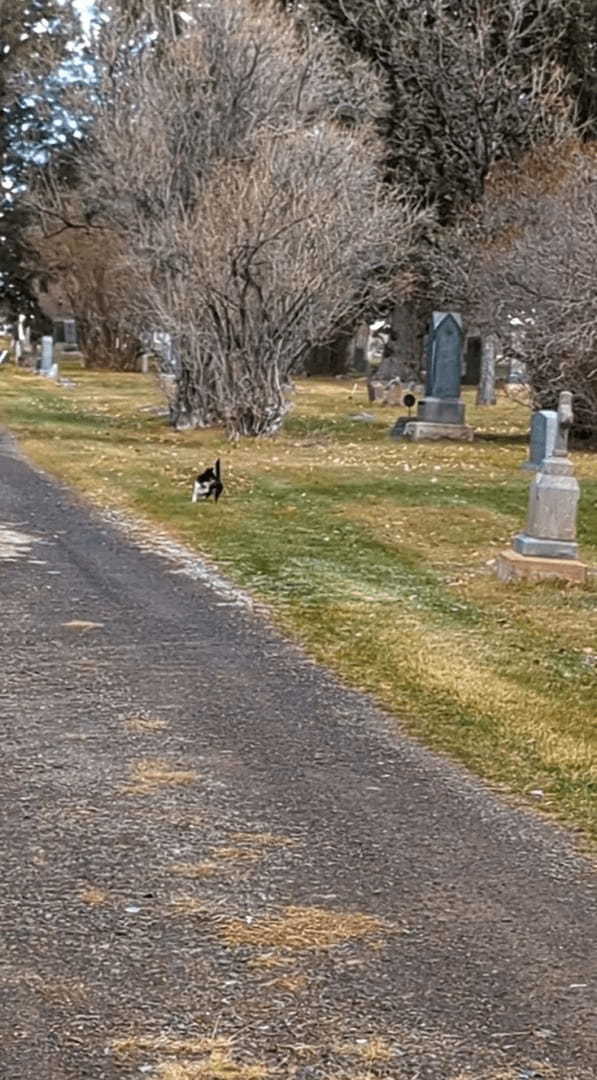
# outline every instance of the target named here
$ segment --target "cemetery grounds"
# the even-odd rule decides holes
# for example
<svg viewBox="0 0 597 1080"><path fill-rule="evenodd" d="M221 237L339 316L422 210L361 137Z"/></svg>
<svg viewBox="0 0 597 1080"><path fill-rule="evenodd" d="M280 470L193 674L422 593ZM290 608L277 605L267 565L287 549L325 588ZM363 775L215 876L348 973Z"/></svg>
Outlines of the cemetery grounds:
<svg viewBox="0 0 597 1080"><path fill-rule="evenodd" d="M579 841L589 845L597 836L597 452L575 449L572 455L582 492L579 514L580 555L595 569L584 588L549 583L501 585L493 576L491 560L524 525L530 474L519 467L526 458L530 412L527 404L501 394L496 407L475 408L473 393L466 390L467 420L478 432L474 444L393 442L387 433L400 410L368 405L363 381L299 379L294 407L281 434L272 439L229 442L220 430L175 433L167 427L160 390L153 376L88 371L62 366L72 385L55 384L13 367L0 369L0 420L14 432L29 459L74 487L95 504L143 519L196 551L263 603L275 623L305 646L307 653L374 697L396 716L396 726L463 764L513 801L541 809L577 830ZM226 491L218 504L190 504L193 476L220 455ZM366 412L373 421L353 418Z"/></svg>

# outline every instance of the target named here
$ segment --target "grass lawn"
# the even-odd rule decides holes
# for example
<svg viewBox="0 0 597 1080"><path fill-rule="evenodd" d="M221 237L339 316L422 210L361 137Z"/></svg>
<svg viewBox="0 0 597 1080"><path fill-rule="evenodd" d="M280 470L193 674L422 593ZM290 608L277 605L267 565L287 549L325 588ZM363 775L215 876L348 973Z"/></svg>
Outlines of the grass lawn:
<svg viewBox="0 0 597 1080"><path fill-rule="evenodd" d="M207 555L234 580L267 602L278 624L302 641L309 653L393 710L404 728L438 750L445 751L494 784L597 838L595 799L597 792L597 577L586 587L499 584L487 563L524 523L530 474L518 468L526 456L529 409L503 398L496 407L477 410L469 399L467 417L479 433L474 445L393 442L387 435L397 410L367 405L364 388L344 381L302 380L297 385L296 405L279 437L230 444L219 431L173 433L156 411L162 399L152 377L69 370L76 386L67 389L11 367L0 369L0 420L14 431L27 455L104 506L124 508L163 526L189 546ZM597 565L597 453L577 452L573 455L582 489L578 528L583 557ZM225 494L217 506L190 503L192 476L219 454L223 459ZM351 419L352 413L374 411L374 424ZM538 788L545 793L540 801L529 794Z"/></svg>

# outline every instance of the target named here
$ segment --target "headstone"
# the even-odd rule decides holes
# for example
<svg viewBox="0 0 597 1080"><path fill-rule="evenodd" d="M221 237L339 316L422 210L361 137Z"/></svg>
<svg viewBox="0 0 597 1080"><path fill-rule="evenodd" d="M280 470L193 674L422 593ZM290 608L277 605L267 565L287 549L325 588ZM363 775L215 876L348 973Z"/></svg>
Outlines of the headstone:
<svg viewBox="0 0 597 1080"><path fill-rule="evenodd" d="M368 399L370 403L379 402L383 405L390 405L395 406L401 404L402 398L402 390L400 380L393 379L386 383L382 382L376 378L367 380Z"/></svg>
<svg viewBox="0 0 597 1080"><path fill-rule="evenodd" d="M171 374L175 372L175 355L172 338L170 334L166 332L154 332L152 336L152 349L159 358L160 362L160 372L163 374Z"/></svg>
<svg viewBox="0 0 597 1080"><path fill-rule="evenodd" d="M499 343L497 335L493 333L489 333L483 337L481 345L481 354L480 375L476 401L477 406L496 405L495 385L496 381L496 368Z"/></svg>
<svg viewBox="0 0 597 1080"><path fill-rule="evenodd" d="M506 380L507 384L512 385L528 385L528 374L526 364L521 360L514 356L513 356L510 361L509 371Z"/></svg>
<svg viewBox="0 0 597 1080"><path fill-rule="evenodd" d="M68 346L77 346L77 340L76 323L74 319L64 319L64 343Z"/></svg>
<svg viewBox="0 0 597 1080"><path fill-rule="evenodd" d="M512 551L500 553L496 564L497 576L506 581L516 578L537 579L553 577L581 583L586 580L586 565L578 560L578 546L576 540L576 517L580 491L568 453L568 433L573 421L572 393L565 391L560 393L555 441L551 455L545 458L530 487L526 530L514 538Z"/></svg>
<svg viewBox="0 0 597 1080"><path fill-rule="evenodd" d="M384 389L384 403L391 406L399 406L402 402L402 387L399 379L394 379L388 383Z"/></svg>
<svg viewBox="0 0 597 1080"><path fill-rule="evenodd" d="M367 390L369 403L380 402L384 402L385 384L377 379L367 379Z"/></svg>
<svg viewBox="0 0 597 1080"><path fill-rule="evenodd" d="M533 414L530 433L529 454L528 460L522 464L522 468L537 471L542 465L545 458L551 457L555 444L558 425L558 413L554 410L540 410Z"/></svg>
<svg viewBox="0 0 597 1080"><path fill-rule="evenodd" d="M427 337L426 346L427 355L425 396L418 406L416 420L408 422L404 428L404 435L414 440L447 438L468 441L472 441L474 430L465 424L465 406L460 397L460 389L462 369L462 320L460 314L448 312L434 312ZM395 425L393 433L398 432Z"/></svg>
<svg viewBox="0 0 597 1080"><path fill-rule="evenodd" d="M48 375L52 368L54 362L53 355L53 348L54 344L52 336L43 336L41 340L40 373L44 375Z"/></svg>

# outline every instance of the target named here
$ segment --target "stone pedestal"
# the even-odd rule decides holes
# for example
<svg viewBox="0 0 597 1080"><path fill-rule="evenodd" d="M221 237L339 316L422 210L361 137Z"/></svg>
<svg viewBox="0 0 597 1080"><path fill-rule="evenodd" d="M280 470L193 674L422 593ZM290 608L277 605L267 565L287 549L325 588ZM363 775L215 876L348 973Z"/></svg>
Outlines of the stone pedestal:
<svg viewBox="0 0 597 1080"><path fill-rule="evenodd" d="M524 556L535 556L547 558L566 559L576 559L578 554L578 546L576 542L541 538L524 533L520 533L513 539L513 550Z"/></svg>
<svg viewBox="0 0 597 1080"><path fill-rule="evenodd" d="M452 439L450 440L472 442L474 438L474 429L468 425L453 423L426 422L417 420L405 422L401 434L413 441L433 440Z"/></svg>
<svg viewBox="0 0 597 1080"><path fill-rule="evenodd" d="M568 558L563 559L551 557L527 556L511 550L504 550L497 556L495 571L499 580L506 583L518 580L526 580L530 582L553 579L565 580L575 584L584 584L587 579L587 565L576 559Z"/></svg>
<svg viewBox="0 0 597 1080"><path fill-rule="evenodd" d="M527 528L514 542L514 549L523 555L538 555L557 558L576 558L578 551L576 541L576 518L580 490L569 459L565 457L550 457L544 460L541 470L534 478L529 493Z"/></svg>

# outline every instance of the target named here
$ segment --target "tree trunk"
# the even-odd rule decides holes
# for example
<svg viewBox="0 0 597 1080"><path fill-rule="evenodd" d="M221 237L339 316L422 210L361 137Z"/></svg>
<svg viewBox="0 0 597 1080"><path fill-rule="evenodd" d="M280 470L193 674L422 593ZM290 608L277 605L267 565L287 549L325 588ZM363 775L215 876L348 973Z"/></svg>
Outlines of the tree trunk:
<svg viewBox="0 0 597 1080"><path fill-rule="evenodd" d="M497 336L493 332L483 337L482 347L480 381L476 401L477 405L483 406L496 404L495 382L496 362L499 342Z"/></svg>
<svg viewBox="0 0 597 1080"><path fill-rule="evenodd" d="M422 357L422 343L424 331L424 319L421 306L417 301L403 300L395 305L391 317L390 337L382 361L376 374L376 378L384 382L397 378L404 384L419 382Z"/></svg>
<svg viewBox="0 0 597 1080"><path fill-rule="evenodd" d="M354 334L353 340L351 366L355 373L362 375L368 375L368 350L370 334L370 329L368 323L361 323Z"/></svg>

